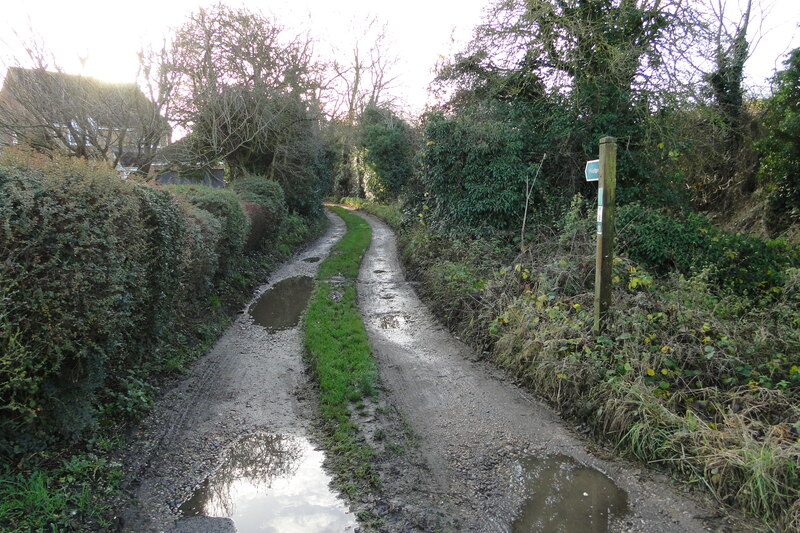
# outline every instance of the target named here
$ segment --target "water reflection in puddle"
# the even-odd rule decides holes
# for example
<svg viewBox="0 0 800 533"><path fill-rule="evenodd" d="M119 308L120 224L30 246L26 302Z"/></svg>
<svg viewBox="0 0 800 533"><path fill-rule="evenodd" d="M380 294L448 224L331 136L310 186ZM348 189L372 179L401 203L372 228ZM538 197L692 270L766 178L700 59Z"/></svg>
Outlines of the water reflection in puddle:
<svg viewBox="0 0 800 533"><path fill-rule="evenodd" d="M528 497L512 525L513 533L559 533L563 532L606 533L612 520L628 513L627 493L615 485L612 480L597 470L586 467L565 456L554 456L543 458L526 457L519 465L514 477L524 486Z"/></svg>
<svg viewBox="0 0 800 533"><path fill-rule="evenodd" d="M226 517L232 519L239 533L261 532L274 533L311 533L352 531L357 524L343 501L329 489L330 477L322 468L324 453L317 450L304 438L259 434L245 437L230 449L220 469L202 484L179 509L184 516L203 516Z"/></svg>
<svg viewBox="0 0 800 533"><path fill-rule="evenodd" d="M299 276L282 280L263 293L254 305L250 309L250 313L255 323L266 328L272 332L291 328L297 325L302 314L305 309L314 285L313 278L305 276Z"/></svg>

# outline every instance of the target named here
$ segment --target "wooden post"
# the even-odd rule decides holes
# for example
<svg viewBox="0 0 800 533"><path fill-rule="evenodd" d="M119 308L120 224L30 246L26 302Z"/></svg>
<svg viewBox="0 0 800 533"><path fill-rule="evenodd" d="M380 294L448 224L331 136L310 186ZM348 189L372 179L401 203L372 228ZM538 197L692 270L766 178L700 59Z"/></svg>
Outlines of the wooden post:
<svg viewBox="0 0 800 533"><path fill-rule="evenodd" d="M594 309L594 331L597 335L602 332L604 328L611 302L611 284L613 260L614 256L613 251L615 211L616 159L617 146L615 137L605 137L600 140L599 152L600 172L598 194L596 271Z"/></svg>

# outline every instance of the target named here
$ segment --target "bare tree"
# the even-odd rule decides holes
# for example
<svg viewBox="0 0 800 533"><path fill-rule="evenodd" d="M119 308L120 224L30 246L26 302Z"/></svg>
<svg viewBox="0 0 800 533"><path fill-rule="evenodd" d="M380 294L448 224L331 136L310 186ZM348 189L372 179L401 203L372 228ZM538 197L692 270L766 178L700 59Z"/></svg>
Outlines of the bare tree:
<svg viewBox="0 0 800 533"><path fill-rule="evenodd" d="M173 149L172 160L191 167L206 166L225 161L230 171L230 177L235 180L246 174L257 174L278 181L283 187L290 207L304 213L315 211L321 190L314 173L321 149L319 130L322 115L316 98L323 68L314 58L311 39L305 35L290 35L275 19L243 9L235 9L219 4L209 9L199 9L176 31L172 40L159 51L141 55L149 60L147 66L170 121L188 133L179 150Z"/></svg>
<svg viewBox="0 0 800 533"><path fill-rule="evenodd" d="M332 54L336 59L329 63L326 80L320 89L320 99L324 104L324 109L329 119L328 132L336 151L336 162L334 172L334 193L342 195L362 196L365 192L363 171L358 148L361 127L360 123L365 110L371 107L393 107L396 103L392 90L397 80L396 67L400 59L390 51L388 25L379 21L375 16L359 21L353 21L352 25L355 37L350 44L342 49L333 49Z"/></svg>
<svg viewBox="0 0 800 533"><path fill-rule="evenodd" d="M191 15L188 21L178 29L172 41L159 56L160 68L171 73L168 93L170 98L169 117L189 131L204 107L230 87L239 87L256 91L267 90L307 100L311 98L319 84L321 68L314 60L311 39L304 35L289 36L277 20L242 9L235 9L219 4L209 9L201 9Z"/></svg>
<svg viewBox="0 0 800 533"><path fill-rule="evenodd" d="M398 57L390 52L389 47L388 27L386 23L381 24L376 17L370 17L363 24L363 29L355 29L354 34L359 35L346 50L333 50L334 56L346 59L332 61L329 67L328 82L323 86L321 99L325 101L329 115L334 119L343 120L350 124L355 122L367 106L385 106L394 104L394 98L390 92L398 78L395 70L399 61ZM354 23L352 27L357 28L359 24Z"/></svg>
<svg viewBox="0 0 800 533"><path fill-rule="evenodd" d="M25 42L27 57L18 57L10 59L0 97L0 138L5 143L25 142L43 151L61 151L74 156L108 160L114 167L118 164L142 166L149 163L157 147L168 134L170 128L159 110L134 83L109 83L88 77L66 74L57 65L40 41Z"/></svg>

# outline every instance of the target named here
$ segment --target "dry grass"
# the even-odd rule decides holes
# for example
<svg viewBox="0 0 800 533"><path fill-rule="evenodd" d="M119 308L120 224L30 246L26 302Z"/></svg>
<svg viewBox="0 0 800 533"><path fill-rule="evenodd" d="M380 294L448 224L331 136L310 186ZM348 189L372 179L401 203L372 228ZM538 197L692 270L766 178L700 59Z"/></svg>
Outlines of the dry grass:
<svg viewBox="0 0 800 533"><path fill-rule="evenodd" d="M703 272L689 280L674 276L657 280L627 258L617 258L614 268L614 315L606 332L598 338L591 334L594 242L585 220L576 217L557 232L543 230L527 250L510 260L495 262L493 268L479 267L462 245L459 258L442 239L417 226L401 237L407 268L420 282L420 291L438 313L451 315L444 320L482 349L489 350L497 363L509 369L546 401L592 428L597 438L614 444L622 455L630 455L711 492L721 502L746 511L781 531L797 531L800 493L800 360L800 274L790 268L782 293L766 302L714 291ZM452 272L458 270L482 277L479 291L469 278L453 281Z"/></svg>

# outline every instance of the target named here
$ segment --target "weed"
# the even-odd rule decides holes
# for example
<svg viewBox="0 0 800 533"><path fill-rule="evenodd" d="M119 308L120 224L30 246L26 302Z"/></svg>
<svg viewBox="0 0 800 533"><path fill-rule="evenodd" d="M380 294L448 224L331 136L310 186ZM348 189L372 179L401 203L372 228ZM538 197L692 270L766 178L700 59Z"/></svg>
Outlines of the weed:
<svg viewBox="0 0 800 533"><path fill-rule="evenodd" d="M404 446L394 443L389 443L386 448L391 454L396 455L401 455L405 454L406 450Z"/></svg>
<svg viewBox="0 0 800 533"><path fill-rule="evenodd" d="M734 237L719 240L731 253L715 263L686 264L685 274L664 274L652 258L653 273L626 256L614 258L612 319L603 337L591 335L595 246L590 221L582 212L583 203L577 200L555 228L539 226L526 251L510 257L511 243L474 241L460 235L437 233L419 223L402 229L399 240L407 272L418 280L421 295L449 326L559 409L590 427L596 437L611 443L621 453L670 471L687 482L707 488L721 501L792 531L800 520L800 428L796 425L800 417L800 275L797 268L784 267L794 259L782 259L780 246ZM748 258L752 248L763 261L746 271L738 271L732 286L724 269ZM784 265L780 273L768 266L757 272L768 262Z"/></svg>
<svg viewBox="0 0 800 533"><path fill-rule="evenodd" d="M25 471L12 472L9 468L0 473L0 528L7 532L52 531L70 531L91 525L97 529L105 529L111 525L109 508L102 500L117 490L121 477L120 466L91 454L75 455L54 468L41 464L35 464Z"/></svg>

